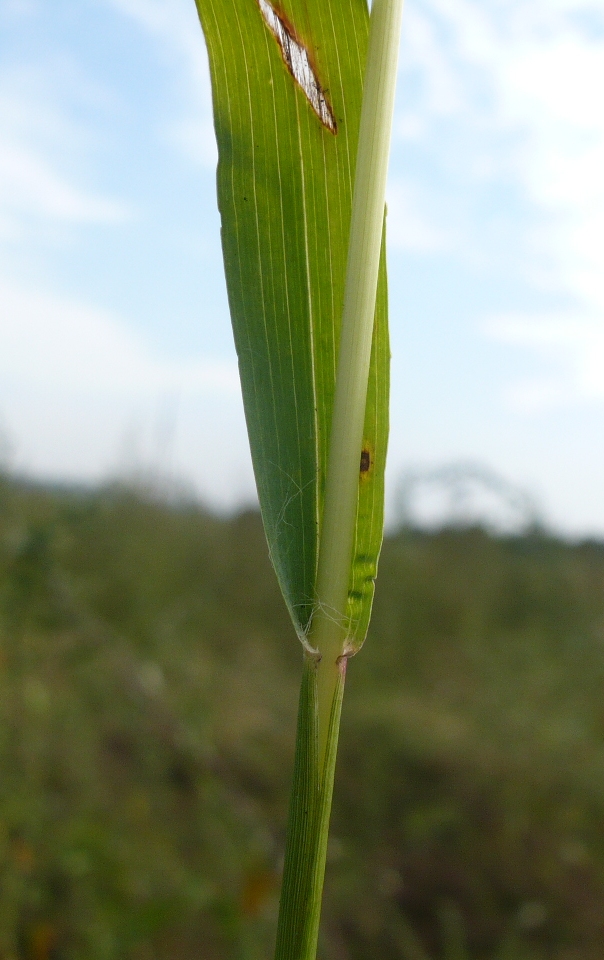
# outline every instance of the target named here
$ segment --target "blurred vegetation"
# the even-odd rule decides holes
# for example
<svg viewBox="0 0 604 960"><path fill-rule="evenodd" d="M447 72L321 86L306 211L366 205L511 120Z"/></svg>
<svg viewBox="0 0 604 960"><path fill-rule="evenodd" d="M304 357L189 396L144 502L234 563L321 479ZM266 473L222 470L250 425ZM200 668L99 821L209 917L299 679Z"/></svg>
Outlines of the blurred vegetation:
<svg viewBox="0 0 604 960"><path fill-rule="evenodd" d="M187 503L169 506L118 486L93 493L41 489L5 478L0 481L0 960L269 960L272 950L293 749L301 655L271 571L259 518L252 512L222 521ZM477 528L424 533L407 529L385 540L371 632L363 652L350 664L337 776L320 956L325 960L541 960L600 960L604 941L604 545L590 541L572 546L541 533L498 539Z"/></svg>

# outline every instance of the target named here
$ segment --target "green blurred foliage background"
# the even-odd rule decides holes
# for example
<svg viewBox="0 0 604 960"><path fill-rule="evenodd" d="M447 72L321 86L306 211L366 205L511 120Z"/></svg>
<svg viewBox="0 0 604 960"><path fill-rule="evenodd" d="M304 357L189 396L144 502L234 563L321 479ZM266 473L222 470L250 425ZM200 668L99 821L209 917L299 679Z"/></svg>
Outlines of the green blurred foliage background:
<svg viewBox="0 0 604 960"><path fill-rule="evenodd" d="M0 478L0 960L266 960L272 953L291 769L301 656L270 566L259 517L254 512L220 520L187 503L172 505L118 486L91 493L44 489ZM422 532L405 529L385 540L370 638L349 668L333 814L320 958L332 960L600 959L604 932L604 544L567 544L541 532L499 539L478 528Z"/></svg>

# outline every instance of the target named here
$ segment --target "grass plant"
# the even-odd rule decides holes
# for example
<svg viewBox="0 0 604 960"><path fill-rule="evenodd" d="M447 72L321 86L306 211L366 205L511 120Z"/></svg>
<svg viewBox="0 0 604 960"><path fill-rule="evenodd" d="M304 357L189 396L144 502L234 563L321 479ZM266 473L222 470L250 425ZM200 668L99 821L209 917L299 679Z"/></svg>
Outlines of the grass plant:
<svg viewBox="0 0 604 960"><path fill-rule="evenodd" d="M388 422L388 359L384 249L384 204L403 0L374 0L370 18L365 0L292 0L275 6L268 0L196 0L209 51L219 156L218 190L227 283L258 491L271 556L304 651L293 787L276 949L276 960L313 960L316 952L338 736L347 660L363 643L369 622L383 526L383 484Z"/></svg>

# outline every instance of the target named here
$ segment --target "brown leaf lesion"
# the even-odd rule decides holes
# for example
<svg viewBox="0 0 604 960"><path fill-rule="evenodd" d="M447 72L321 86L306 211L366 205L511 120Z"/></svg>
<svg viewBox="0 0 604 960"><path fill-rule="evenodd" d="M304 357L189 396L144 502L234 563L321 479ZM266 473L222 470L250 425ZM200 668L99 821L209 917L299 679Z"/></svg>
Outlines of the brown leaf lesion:
<svg viewBox="0 0 604 960"><path fill-rule="evenodd" d="M268 0L258 0L259 9L266 25L278 44L284 61L289 71L304 93L310 105L321 122L333 134L337 134L337 123L328 99L312 66L308 51L284 16L278 13Z"/></svg>
<svg viewBox="0 0 604 960"><path fill-rule="evenodd" d="M374 454L372 446L368 441L364 441L360 457L360 464L359 469L361 481L367 480L373 473L374 458Z"/></svg>

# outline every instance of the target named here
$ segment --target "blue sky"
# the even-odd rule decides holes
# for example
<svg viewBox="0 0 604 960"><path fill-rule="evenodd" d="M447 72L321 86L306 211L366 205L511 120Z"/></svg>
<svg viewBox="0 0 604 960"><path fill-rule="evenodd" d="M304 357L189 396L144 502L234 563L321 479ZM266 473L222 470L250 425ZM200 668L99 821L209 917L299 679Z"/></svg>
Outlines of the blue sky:
<svg viewBox="0 0 604 960"><path fill-rule="evenodd" d="M215 159L207 64L192 0L0 0L0 433L10 467L37 477L91 482L142 470L178 476L215 508L228 509L254 497L221 264L214 182ZM462 460L483 463L534 494L551 526L571 534L604 533L604 8L600 0L407 0L388 194L393 386L389 483L391 516L401 473Z"/></svg>

